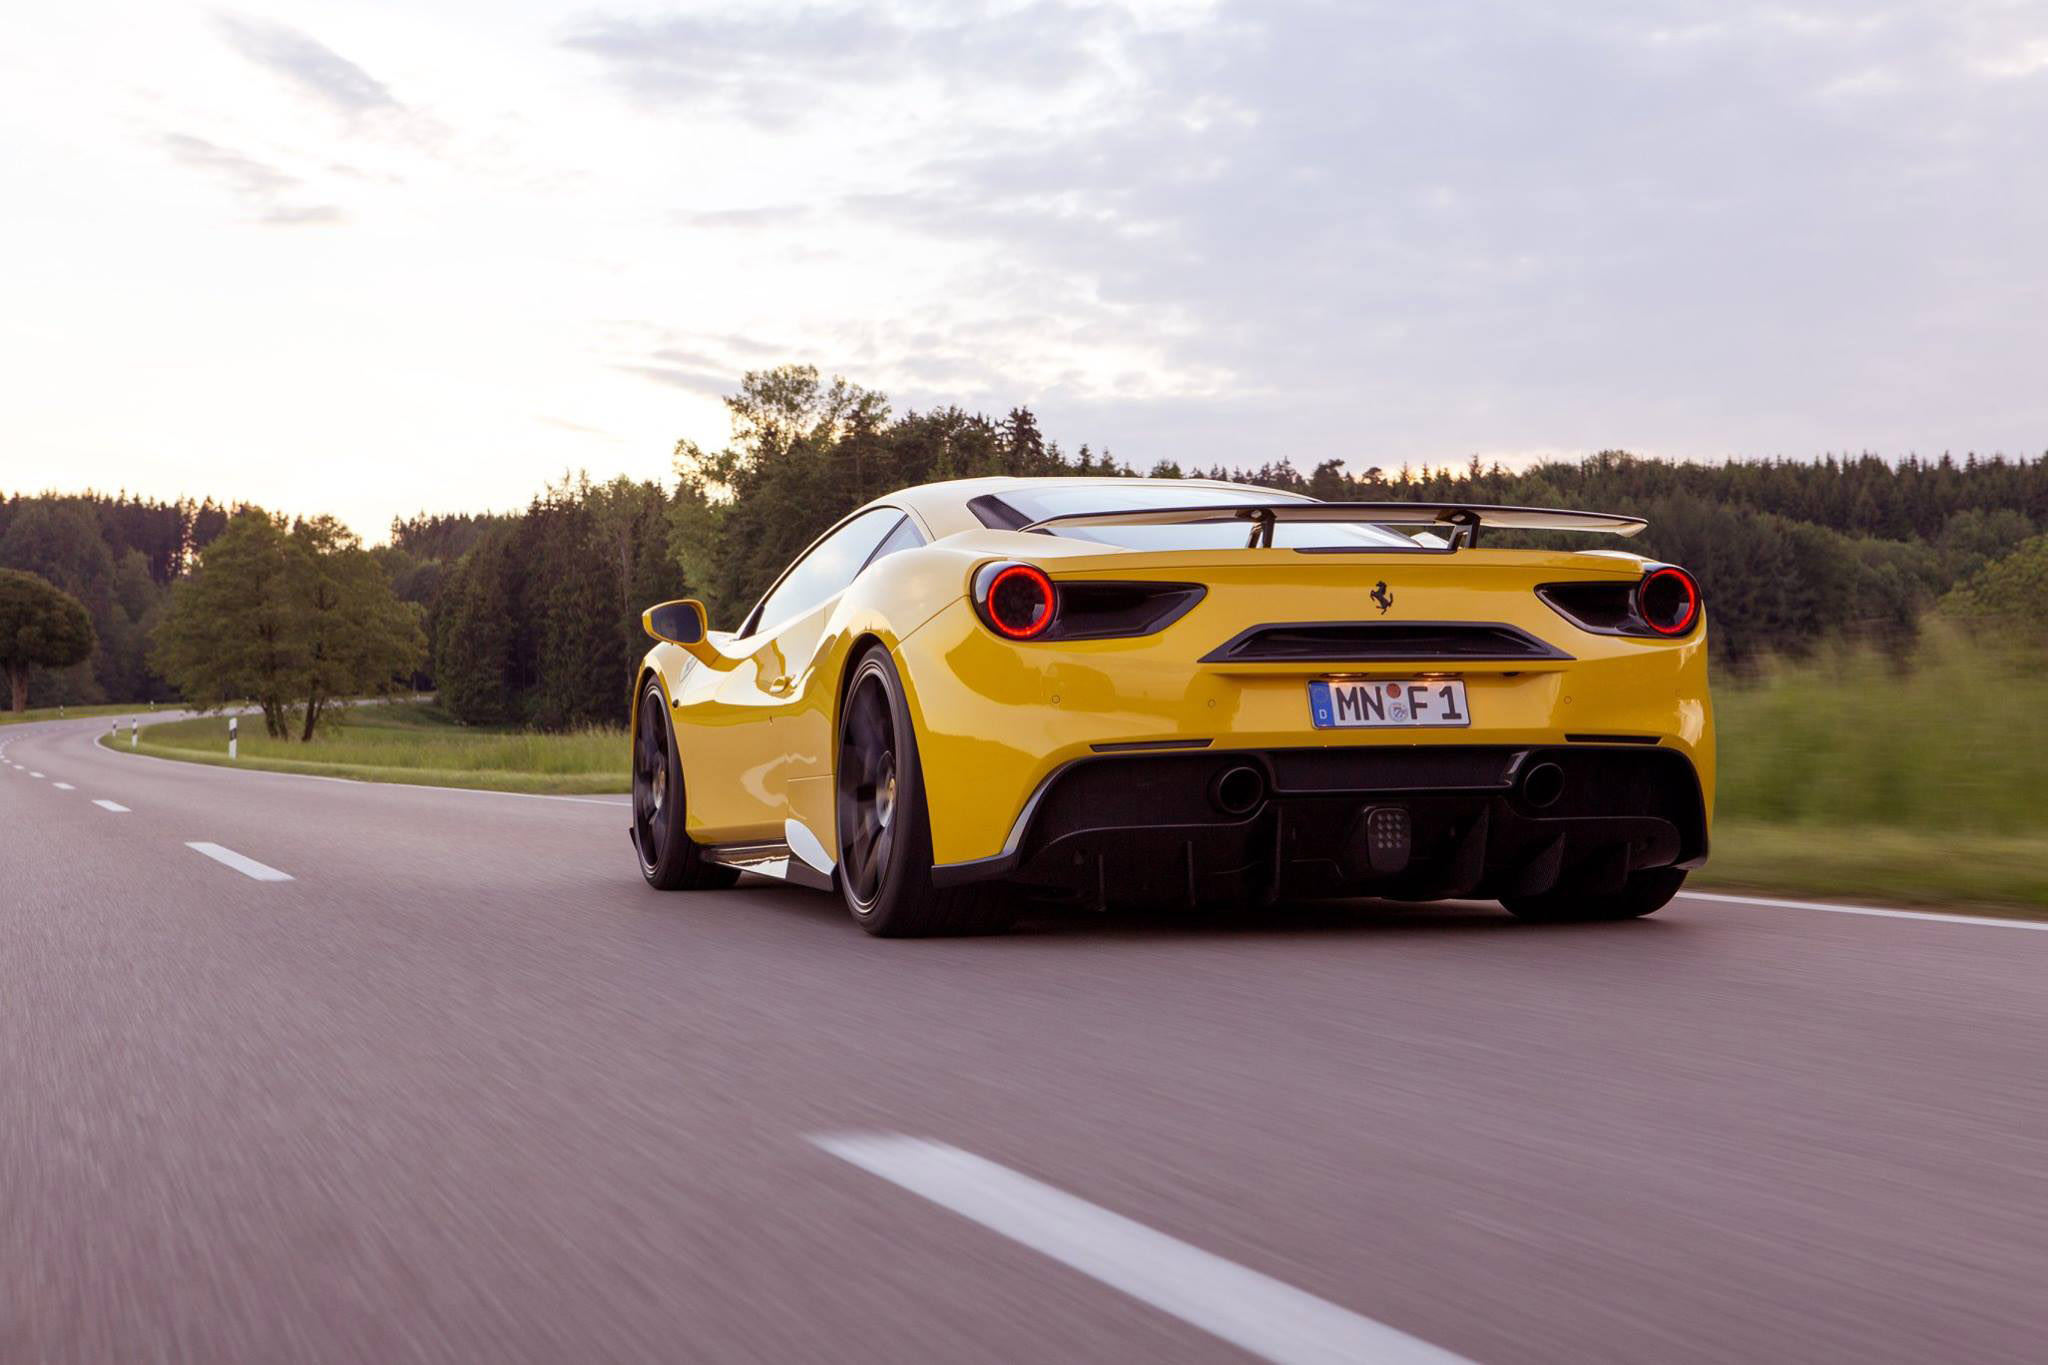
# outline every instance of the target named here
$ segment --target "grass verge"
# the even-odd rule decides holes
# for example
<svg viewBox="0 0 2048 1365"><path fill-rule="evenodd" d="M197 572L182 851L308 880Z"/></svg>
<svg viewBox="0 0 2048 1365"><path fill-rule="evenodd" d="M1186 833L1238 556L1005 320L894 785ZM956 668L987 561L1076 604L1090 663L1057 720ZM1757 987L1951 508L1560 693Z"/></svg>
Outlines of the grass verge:
<svg viewBox="0 0 2048 1365"><path fill-rule="evenodd" d="M263 733L260 717L242 716L238 760L231 764L227 755L228 721L219 715L143 726L136 751L161 757L225 766L362 780L545 794L613 794L630 790L625 731L597 728L556 735L458 725L432 705L398 703L351 709L309 743L272 739ZM125 734L109 747L128 749Z"/></svg>
<svg viewBox="0 0 2048 1365"><path fill-rule="evenodd" d="M1714 847L1709 863L1689 884L2048 916L2048 682L2038 655L1976 640L1937 620L1930 621L1913 656L1901 660L1868 648L1839 648L1798 664L1781 665L1746 683L1717 685L1715 698L1720 767Z"/></svg>
<svg viewBox="0 0 2048 1365"><path fill-rule="evenodd" d="M0 710L0 725L27 723L47 720L70 719L112 716L146 715L151 708L147 702L77 706L31 708L22 712ZM164 703L165 710L178 709L179 703Z"/></svg>
<svg viewBox="0 0 2048 1365"><path fill-rule="evenodd" d="M1707 865L1688 879L1688 889L1843 900L2001 914L2027 918L2048 918L2048 836L1933 835L1886 827L1847 829L1805 825L1776 825L1741 819L1717 821L1713 851Z"/></svg>

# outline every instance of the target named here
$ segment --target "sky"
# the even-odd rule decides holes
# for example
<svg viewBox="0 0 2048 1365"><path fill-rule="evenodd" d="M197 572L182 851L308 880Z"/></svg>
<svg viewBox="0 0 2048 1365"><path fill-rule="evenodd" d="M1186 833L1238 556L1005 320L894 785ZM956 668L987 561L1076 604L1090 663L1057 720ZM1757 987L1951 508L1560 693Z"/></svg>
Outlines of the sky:
<svg viewBox="0 0 2048 1365"><path fill-rule="evenodd" d="M1033 406L1048 434L1141 465L1511 462L1618 447L1676 458L2044 451L2048 426L2048 1L1323 3L1300 0L888 4L458 0L192 5L161 0L85 0L13 13L0 58L0 490L117 489L337 514L374 543L397 514L515 508L566 470L667 479L678 437L718 446L729 434L720 400L748 369L802 362L887 392L896 408Z"/></svg>

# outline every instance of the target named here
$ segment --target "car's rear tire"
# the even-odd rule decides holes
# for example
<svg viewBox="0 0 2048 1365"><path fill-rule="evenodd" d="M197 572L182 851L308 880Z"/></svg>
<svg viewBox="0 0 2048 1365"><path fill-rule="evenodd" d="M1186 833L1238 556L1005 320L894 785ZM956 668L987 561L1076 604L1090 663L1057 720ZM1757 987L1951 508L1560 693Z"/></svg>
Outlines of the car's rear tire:
<svg viewBox="0 0 2048 1365"><path fill-rule="evenodd" d="M738 870L708 861L703 848L688 837L686 826L686 801L678 750L660 682L650 678L641 695L633 758L633 839L643 877L658 890L703 890L728 888L737 881Z"/></svg>
<svg viewBox="0 0 2048 1365"><path fill-rule="evenodd" d="M885 938L1002 932L1015 921L1015 898L1006 887L989 883L942 889L932 885L933 854L927 806L915 734L901 681L888 652L877 645L860 656L853 665L842 704L835 780L839 863L836 881L852 917L868 932Z"/></svg>
<svg viewBox="0 0 2048 1365"><path fill-rule="evenodd" d="M1633 872L1619 891L1587 894L1563 888L1535 895L1501 897L1502 905L1517 918L1545 922L1610 921L1642 917L1662 908L1680 891L1687 873L1682 868L1659 868Z"/></svg>

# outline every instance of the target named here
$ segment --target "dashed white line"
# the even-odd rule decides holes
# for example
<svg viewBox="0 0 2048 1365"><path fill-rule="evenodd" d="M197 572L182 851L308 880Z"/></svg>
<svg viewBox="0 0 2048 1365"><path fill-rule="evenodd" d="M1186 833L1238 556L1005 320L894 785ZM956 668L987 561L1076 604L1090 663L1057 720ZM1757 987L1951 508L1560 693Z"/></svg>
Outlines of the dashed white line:
<svg viewBox="0 0 2048 1365"><path fill-rule="evenodd" d="M55 782L53 785L55 789L68 791L75 790L73 784L62 782Z"/></svg>
<svg viewBox="0 0 2048 1365"><path fill-rule="evenodd" d="M2048 931L2048 921L2012 919L1816 902L1752 897L1702 892L1682 892L1680 898L1746 906L1798 909L1852 915L2038 931Z"/></svg>
<svg viewBox="0 0 2048 1365"><path fill-rule="evenodd" d="M260 881L289 881L294 879L290 875L214 843L208 842L188 842L186 846L251 878Z"/></svg>
<svg viewBox="0 0 2048 1365"><path fill-rule="evenodd" d="M105 799L94 799L93 804L114 813L129 813L129 808L116 802Z"/></svg>
<svg viewBox="0 0 2048 1365"><path fill-rule="evenodd" d="M830 1153L1264 1359L1279 1362L1366 1362L1370 1365L1467 1365L1459 1356L973 1154L941 1143L893 1134L814 1135L810 1140Z"/></svg>
<svg viewBox="0 0 2048 1365"><path fill-rule="evenodd" d="M30 771L30 777L37 779L41 779L45 776L43 773L36 771Z"/></svg>

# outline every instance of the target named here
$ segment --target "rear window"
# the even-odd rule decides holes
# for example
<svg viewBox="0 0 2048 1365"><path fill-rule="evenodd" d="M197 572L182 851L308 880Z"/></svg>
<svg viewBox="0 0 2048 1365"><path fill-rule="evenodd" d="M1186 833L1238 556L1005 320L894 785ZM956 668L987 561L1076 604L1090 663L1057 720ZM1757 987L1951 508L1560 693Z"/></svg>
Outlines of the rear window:
<svg viewBox="0 0 2048 1365"><path fill-rule="evenodd" d="M1015 530L1034 522L1068 514L1171 508L1312 502L1316 500L1268 490L1238 490L1193 486L1182 488L1147 486L1058 486L975 497L968 506L986 527ZM1049 528L1056 535L1135 550L1244 548L1250 531L1245 523L1207 524L1063 527ZM1417 548L1417 540L1376 524L1280 523L1274 528L1276 548L1325 549Z"/></svg>

